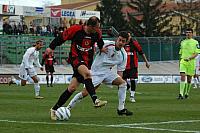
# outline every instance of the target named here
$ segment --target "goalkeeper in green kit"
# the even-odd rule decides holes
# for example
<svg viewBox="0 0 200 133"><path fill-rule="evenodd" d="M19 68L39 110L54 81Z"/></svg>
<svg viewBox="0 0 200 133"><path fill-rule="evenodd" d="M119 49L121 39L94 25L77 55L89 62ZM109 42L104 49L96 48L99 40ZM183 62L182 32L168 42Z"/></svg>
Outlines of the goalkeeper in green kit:
<svg viewBox="0 0 200 133"><path fill-rule="evenodd" d="M179 66L181 79L180 84L180 92L178 98L179 99L184 99L188 98L191 87L191 80L193 75L194 77L195 71L195 57L198 55L199 51L198 46L199 48L199 44L197 40L193 39L193 30L191 29L187 29L186 32L186 39L184 39L181 43L179 54L180 56L180 64ZM186 78L187 75L187 82L185 82Z"/></svg>

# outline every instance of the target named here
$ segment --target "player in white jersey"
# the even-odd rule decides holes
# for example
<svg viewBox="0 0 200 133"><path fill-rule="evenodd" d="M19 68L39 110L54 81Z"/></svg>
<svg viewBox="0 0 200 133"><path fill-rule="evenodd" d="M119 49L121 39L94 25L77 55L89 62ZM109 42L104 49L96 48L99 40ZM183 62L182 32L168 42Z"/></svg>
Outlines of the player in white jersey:
<svg viewBox="0 0 200 133"><path fill-rule="evenodd" d="M92 65L91 69L92 77L92 81L95 88L96 89L103 83L110 85L116 85L119 87L118 92L118 97L119 103L117 111L118 115L132 115L133 113L125 108L126 91L127 89L126 81L122 79L122 75L124 70L125 70L127 60L127 56L126 52L123 47L127 42L128 37L128 33L123 31L121 32L120 32L116 42L110 41L104 41L104 46L107 50L106 54L102 52L97 52L97 54ZM82 99L88 95L88 93L86 89L85 89L77 94L76 94L69 104L68 107L70 110L74 107L76 103L81 101ZM117 71L115 70L114 72L113 67L117 66L116 67Z"/></svg>
<svg viewBox="0 0 200 133"><path fill-rule="evenodd" d="M193 80L194 81L193 88L195 88L200 87L199 77L200 71L200 55L199 53L195 59L196 59L196 65L195 74Z"/></svg>
<svg viewBox="0 0 200 133"><path fill-rule="evenodd" d="M42 99L45 97L40 96L40 86L38 82L39 82L39 77L38 79L37 74L33 64L34 64L42 70L40 71L43 71L43 67L41 65L39 61L39 51L43 46L43 41L39 40L40 41L36 41L36 42L32 47L28 48L23 56L23 58L22 62L20 66L19 72L19 76L20 80L15 79L12 75L12 77L10 82L9 83L10 86L13 82L14 83L18 85L25 86L27 81L31 82L29 83L34 83L35 94L35 98L38 99Z"/></svg>

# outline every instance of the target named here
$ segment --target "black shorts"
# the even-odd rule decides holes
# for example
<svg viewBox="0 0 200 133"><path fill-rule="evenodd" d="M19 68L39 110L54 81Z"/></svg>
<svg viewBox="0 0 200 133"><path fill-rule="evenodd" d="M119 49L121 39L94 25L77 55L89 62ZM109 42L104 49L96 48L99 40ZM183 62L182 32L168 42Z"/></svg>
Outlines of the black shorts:
<svg viewBox="0 0 200 133"><path fill-rule="evenodd" d="M84 65L88 67L85 62L86 61L81 60L77 57L72 57L74 58L68 59L68 63L69 61L72 66L74 70L78 68L80 65Z"/></svg>
<svg viewBox="0 0 200 133"><path fill-rule="evenodd" d="M138 79L138 68L134 68L130 69L126 69L123 73L123 79Z"/></svg>
<svg viewBox="0 0 200 133"><path fill-rule="evenodd" d="M50 65L45 65L45 69L46 73L50 73L48 72L52 73L55 72L54 67L53 65L49 66Z"/></svg>
<svg viewBox="0 0 200 133"><path fill-rule="evenodd" d="M79 73L77 69L73 69L74 72L72 77L75 77L79 83L83 83L84 85L84 77Z"/></svg>

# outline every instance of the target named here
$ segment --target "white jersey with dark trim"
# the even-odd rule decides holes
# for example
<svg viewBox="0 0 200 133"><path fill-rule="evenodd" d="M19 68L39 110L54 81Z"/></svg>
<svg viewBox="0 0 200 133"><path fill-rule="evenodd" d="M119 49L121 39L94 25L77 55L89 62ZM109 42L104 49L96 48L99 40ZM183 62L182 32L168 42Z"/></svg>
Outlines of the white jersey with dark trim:
<svg viewBox="0 0 200 133"><path fill-rule="evenodd" d="M92 65L92 69L91 67L92 73L105 73L105 71L109 71L113 69L112 68L116 66L117 67L117 71L124 71L126 66L127 59L127 55L125 50L122 47L121 49L117 51L115 48L115 42L113 41L104 41L104 47L108 48L108 49L107 53L103 53L97 52L96 56Z"/></svg>
<svg viewBox="0 0 200 133"><path fill-rule="evenodd" d="M35 47L31 47L30 49L29 47L23 56L22 64L20 65L24 65L25 68L33 68L34 67L33 64L34 64L38 67L42 67L40 63L39 62L39 51L36 50Z"/></svg>

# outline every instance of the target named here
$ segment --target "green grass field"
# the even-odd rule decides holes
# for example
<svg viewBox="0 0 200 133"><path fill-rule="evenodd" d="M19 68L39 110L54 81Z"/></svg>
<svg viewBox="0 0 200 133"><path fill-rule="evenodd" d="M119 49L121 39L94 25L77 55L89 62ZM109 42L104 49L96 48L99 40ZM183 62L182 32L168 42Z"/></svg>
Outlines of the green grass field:
<svg viewBox="0 0 200 133"><path fill-rule="evenodd" d="M0 133L77 133L134 133L147 133L151 132L156 133L184 132L191 133L200 133L200 89L192 89L190 95L189 99L183 100L177 100L176 97L179 91L179 84L139 84L137 89L139 93L136 94L136 103L129 103L129 92L127 95L126 107L130 110L134 112L134 116L117 116L116 110L118 105L117 88L110 88L106 86L101 86L97 93L101 99L109 100L107 106L97 109L93 107L90 97L85 98L82 102L77 104L75 108L71 112L71 117L69 121L51 121L49 117L49 110L55 103L60 95L66 87L66 85L56 85L52 88L48 88L44 85L41 85L41 95L46 98L42 100L34 99L33 87L31 84L24 87L16 86L0 85Z"/></svg>

